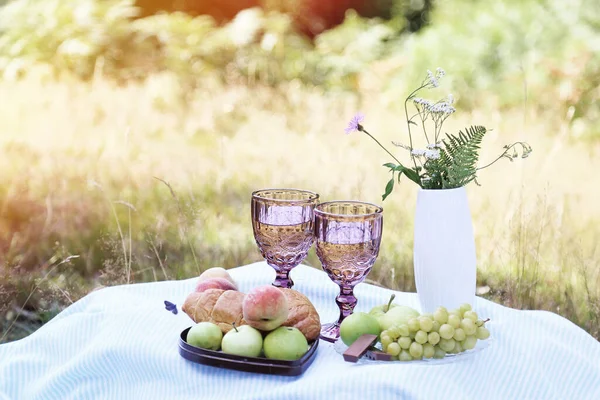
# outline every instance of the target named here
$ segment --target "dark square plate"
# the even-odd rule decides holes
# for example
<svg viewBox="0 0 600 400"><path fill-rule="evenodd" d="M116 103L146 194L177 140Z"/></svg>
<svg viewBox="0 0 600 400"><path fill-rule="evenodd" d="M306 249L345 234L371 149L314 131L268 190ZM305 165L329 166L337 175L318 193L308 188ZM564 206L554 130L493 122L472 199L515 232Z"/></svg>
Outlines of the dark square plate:
<svg viewBox="0 0 600 400"><path fill-rule="evenodd" d="M204 349L189 345L186 340L190 327L182 331L180 335L179 346L179 354L187 360L201 364L242 371L267 374L295 376L300 375L310 366L316 355L319 342L318 339L311 343L309 349L300 359L292 361L270 359L259 357L243 357L224 353L220 351L216 351Z"/></svg>

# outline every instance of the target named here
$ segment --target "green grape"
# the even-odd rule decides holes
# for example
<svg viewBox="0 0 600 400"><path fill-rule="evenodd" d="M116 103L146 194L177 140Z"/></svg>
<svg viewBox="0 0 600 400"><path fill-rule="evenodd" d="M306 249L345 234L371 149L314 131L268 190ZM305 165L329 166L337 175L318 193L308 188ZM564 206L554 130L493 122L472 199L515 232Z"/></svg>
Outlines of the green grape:
<svg viewBox="0 0 600 400"><path fill-rule="evenodd" d="M395 326L393 326L387 330L387 333L392 340L393 341L397 340L400 336L400 331L399 327Z"/></svg>
<svg viewBox="0 0 600 400"><path fill-rule="evenodd" d="M457 314L450 314L448 318L448 320L447 324L451 325L454 329L458 328L460 327L461 319Z"/></svg>
<svg viewBox="0 0 600 400"><path fill-rule="evenodd" d="M435 345L439 343L441 337L440 336L438 332L430 332L428 335L428 342L433 345Z"/></svg>
<svg viewBox="0 0 600 400"><path fill-rule="evenodd" d="M444 339L451 339L453 336L455 331L454 327L448 324L445 324L440 327L439 332L440 337Z"/></svg>
<svg viewBox="0 0 600 400"><path fill-rule="evenodd" d="M399 337L404 336L409 336L409 330L408 325L404 324L402 324L398 326L399 332Z"/></svg>
<svg viewBox="0 0 600 400"><path fill-rule="evenodd" d="M450 353L455 354L461 353L463 350L463 348L460 342L456 341L455 340L455 344L454 348L450 351Z"/></svg>
<svg viewBox="0 0 600 400"><path fill-rule="evenodd" d="M469 350L474 349L477 343L477 338L474 336L467 336L465 340L462 342L462 346L464 349L465 350Z"/></svg>
<svg viewBox="0 0 600 400"><path fill-rule="evenodd" d="M420 324L418 319L416 318L412 318L408 320L408 326L409 330L415 332L419 330L420 328Z"/></svg>
<svg viewBox="0 0 600 400"><path fill-rule="evenodd" d="M434 321L432 327L432 332L439 332L439 329L441 325L438 321Z"/></svg>
<svg viewBox="0 0 600 400"><path fill-rule="evenodd" d="M415 341L420 344L423 344L427 342L428 338L428 333L422 330L420 330L416 333L415 337Z"/></svg>
<svg viewBox="0 0 600 400"><path fill-rule="evenodd" d="M386 352L391 355L394 356L398 356L400 353L401 349L398 343L394 342L387 347L387 348Z"/></svg>
<svg viewBox="0 0 600 400"><path fill-rule="evenodd" d="M433 322L432 318L424 316L422 316L418 318L420 327L420 330L425 332L429 332L432 330L433 326Z"/></svg>
<svg viewBox="0 0 600 400"><path fill-rule="evenodd" d="M443 309L440 307L434 312L433 317L434 315L434 320L438 322L440 325L443 324L447 323L448 319L448 312Z"/></svg>
<svg viewBox="0 0 600 400"><path fill-rule="evenodd" d="M455 315L459 317L459 319L462 319L463 317L464 312L459 308L455 309L454 309L450 311L449 310L449 315Z"/></svg>
<svg viewBox="0 0 600 400"><path fill-rule="evenodd" d="M468 311L472 310L472 308L470 304L466 303L463 303L459 308L463 314Z"/></svg>
<svg viewBox="0 0 600 400"><path fill-rule="evenodd" d="M384 331L381 336L381 340L380 341L382 345L387 347L389 344L393 342L392 338L387 334L387 331Z"/></svg>
<svg viewBox="0 0 600 400"><path fill-rule="evenodd" d="M398 343L401 348L402 349L406 350L409 349L410 345L411 345L412 341L409 337L404 337L404 336L399 338L397 343Z"/></svg>
<svg viewBox="0 0 600 400"><path fill-rule="evenodd" d="M433 320L433 314L431 313L424 313L420 316L428 318L432 320Z"/></svg>
<svg viewBox="0 0 600 400"><path fill-rule="evenodd" d="M416 331L411 331L409 335L409 338L412 340L414 340L416 335L416 333L418 330Z"/></svg>
<svg viewBox="0 0 600 400"><path fill-rule="evenodd" d="M472 311L466 311L464 314L463 318L471 319L473 322L477 322L478 320L478 316L476 312L471 310Z"/></svg>
<svg viewBox="0 0 600 400"><path fill-rule="evenodd" d="M443 350L446 352L448 352L452 351L455 346L455 342L456 343L454 339L444 339L442 338L439 343L438 346Z"/></svg>
<svg viewBox="0 0 600 400"><path fill-rule="evenodd" d="M412 356L410 354L407 350L402 350L399 356L399 360L402 361L409 361L413 360Z"/></svg>
<svg viewBox="0 0 600 400"><path fill-rule="evenodd" d="M434 346L432 344L428 343L427 343L423 345L423 357L426 358L431 358L434 356L435 352Z"/></svg>
<svg viewBox="0 0 600 400"><path fill-rule="evenodd" d="M441 359L445 357L446 356L446 352L438 346L435 346L435 352L433 358L437 359Z"/></svg>
<svg viewBox="0 0 600 400"><path fill-rule="evenodd" d="M490 336L490 332L487 328L483 327L478 327L476 333L476 335L477 339L484 340L488 339Z"/></svg>
<svg viewBox="0 0 600 400"><path fill-rule="evenodd" d="M474 322L470 319L465 318L461 321L460 326L464 331L466 335L472 335L476 333L477 328Z"/></svg>
<svg viewBox="0 0 600 400"><path fill-rule="evenodd" d="M423 353L423 346L420 344L416 342L412 342L414 343L411 343L409 350L410 355L414 358L422 357Z"/></svg>
<svg viewBox="0 0 600 400"><path fill-rule="evenodd" d="M461 328L458 328L457 330L456 328L453 336L453 340L454 339L458 341L461 341L465 339L466 335L465 331Z"/></svg>

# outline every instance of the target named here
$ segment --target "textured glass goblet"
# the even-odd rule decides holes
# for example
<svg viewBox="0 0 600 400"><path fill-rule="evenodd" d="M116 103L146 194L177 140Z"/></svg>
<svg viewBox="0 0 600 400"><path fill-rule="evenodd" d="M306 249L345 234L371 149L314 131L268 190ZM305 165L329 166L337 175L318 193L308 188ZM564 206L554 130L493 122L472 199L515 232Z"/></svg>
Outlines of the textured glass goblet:
<svg viewBox="0 0 600 400"><path fill-rule="evenodd" d="M265 189L252 192L251 211L254 236L261 253L267 262L277 273L273 285L277 287L292 288L293 282L289 275L290 271L303 261L313 243L314 209L318 202L319 195L309 191L294 189Z"/></svg>
<svg viewBox="0 0 600 400"><path fill-rule="evenodd" d="M339 330L341 322L352 313L357 301L353 293L354 287L365 279L374 264L379 252L383 223L383 209L373 204L353 201L334 201L319 204L315 209L315 226L316 252L324 270L332 281L340 287L340 294L335 298L340 311L339 320L322 326L320 338L334 343L339 337Z"/></svg>

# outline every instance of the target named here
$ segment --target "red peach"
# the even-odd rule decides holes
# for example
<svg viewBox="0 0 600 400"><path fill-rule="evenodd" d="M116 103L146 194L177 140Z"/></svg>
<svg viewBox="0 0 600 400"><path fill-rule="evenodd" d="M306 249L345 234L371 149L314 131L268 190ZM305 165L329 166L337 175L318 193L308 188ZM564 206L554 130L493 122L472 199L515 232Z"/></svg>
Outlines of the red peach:
<svg viewBox="0 0 600 400"><path fill-rule="evenodd" d="M198 280L199 282L205 280L213 278L220 278L225 279L231 282L237 289L237 285L227 270L221 267L213 267L206 270L199 276Z"/></svg>
<svg viewBox="0 0 600 400"><path fill-rule="evenodd" d="M196 292L202 292L208 289L212 289L233 290L237 290L236 286L229 281L225 279L221 278L212 278L204 280L198 282L195 289Z"/></svg>
<svg viewBox="0 0 600 400"><path fill-rule="evenodd" d="M288 316L288 303L287 298L283 292L277 287L270 285L265 285L253 289L246 294L242 303L243 317L247 324L257 329L264 331L270 331L275 329L285 322Z"/></svg>

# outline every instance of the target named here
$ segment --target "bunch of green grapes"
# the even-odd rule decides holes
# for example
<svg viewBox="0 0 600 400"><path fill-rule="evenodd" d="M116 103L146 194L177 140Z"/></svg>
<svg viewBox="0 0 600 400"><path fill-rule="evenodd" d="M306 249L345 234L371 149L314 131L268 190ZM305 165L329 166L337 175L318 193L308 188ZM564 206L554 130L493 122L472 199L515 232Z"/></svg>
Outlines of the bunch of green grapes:
<svg viewBox="0 0 600 400"><path fill-rule="evenodd" d="M412 318L405 324L394 326L382 332L380 336L383 351L391 355L394 360L407 361L429 358L442 359L448 354L457 354L474 348L479 340L487 340L491 335L485 324L488 320L481 320L469 304L463 304L458 309L449 311L444 307L437 308L433 314L424 314L416 318Z"/></svg>

